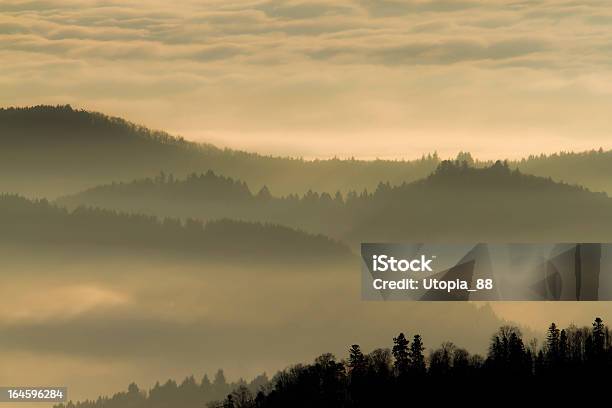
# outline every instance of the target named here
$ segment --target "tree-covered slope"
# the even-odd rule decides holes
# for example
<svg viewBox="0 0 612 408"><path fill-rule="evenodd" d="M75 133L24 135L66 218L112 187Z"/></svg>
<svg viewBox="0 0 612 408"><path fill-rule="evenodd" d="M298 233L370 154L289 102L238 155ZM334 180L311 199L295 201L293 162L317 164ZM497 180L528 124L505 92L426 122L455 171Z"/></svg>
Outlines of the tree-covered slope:
<svg viewBox="0 0 612 408"><path fill-rule="evenodd" d="M311 161L299 159L267 156L227 149L220 149L212 145L195 143L100 113L74 109L69 106L37 106L25 108L0 108L0 185L5 192L9 191L34 196L55 196L70 193L100 184L146 177L163 171L180 177L209 170L246 181L254 190L266 185L278 194L301 193L309 190L326 192L372 189L380 182L389 182L393 185L417 180L430 174L440 162L436 154L418 160L396 161L378 160L372 161L332 159ZM534 156L510 162L510 167L519 169L524 173L537 175L584 186L596 191L612 192L612 151L595 151ZM474 163L478 166L493 164L487 161Z"/></svg>
<svg viewBox="0 0 612 408"><path fill-rule="evenodd" d="M436 401L453 401L472 386L480 390L471 400L490 399L489 394L499 396L508 391L508 381L519 385L517 392L526 391L535 394L550 384L565 386L577 391L584 381L590 386L605 377L612 366L612 348L609 341L609 327L597 316L591 326L559 328L554 322L548 327L544 341L540 344L534 339L530 339L517 327L505 324L490 336L488 352L484 355L474 354L459 345L446 341L439 345L431 345L420 334L406 335L402 332L390 339L385 346L366 351L358 344L346 345L345 358L338 358L332 353L321 354L310 363L297 363L279 371L268 382L267 377L259 376L249 384L245 382L232 387L217 379L212 385L206 376L199 385L193 377L188 377L179 385L171 379L162 386L157 384L148 391L140 389L134 382L125 390L112 396L79 402L55 405L54 408L166 408L171 406L218 408L222 407L247 408L324 407L367 408L383 406L406 406L410 390L427 396L436 394ZM209 396L216 390L224 390L228 393L215 401L210 401Z"/></svg>
<svg viewBox="0 0 612 408"><path fill-rule="evenodd" d="M254 194L244 182L216 175L210 172L181 179L163 175L154 178L102 186L60 199L59 203L72 207L86 205L161 216L193 217L207 219L224 217L280 223L314 232L320 232L349 242L403 240L515 240L522 241L545 240L604 240L612 238L612 201L605 194L531 175L526 175L500 162L485 168L469 167L465 162L443 162L431 175L419 181L392 186L381 182L375 190L333 194L310 192L302 195L274 196L266 188Z"/></svg>
<svg viewBox="0 0 612 408"><path fill-rule="evenodd" d="M100 246L138 251L142 249L183 253L228 261L237 260L268 262L289 259L305 261L319 259L343 258L350 255L346 247L321 235L312 235L283 226L227 220L212 221L204 224L200 221L189 219L183 222L172 218L159 219L151 216L121 213L113 211L80 207L70 211L52 204L45 200L31 200L15 195L0 195L0 242L5 245L48 246Z"/></svg>
<svg viewBox="0 0 612 408"><path fill-rule="evenodd" d="M548 155L530 156L519 161L512 162L510 165L515 166L526 173L553 178L555 180L562 180L569 183L580 184L585 186L594 191L604 191L612 195L612 151L606 151L601 149L585 152L567 152Z"/></svg>
<svg viewBox="0 0 612 408"><path fill-rule="evenodd" d="M522 242L545 241L557 242L604 241L612 239L612 201L603 193L595 193L581 187L555 182L547 178L523 174L499 162L487 168L473 168L457 162L443 162L433 174L421 181L394 187L381 184L372 196L365 197L356 205L358 216L350 235L354 237L366 237L370 240L390 240L487 241Z"/></svg>
<svg viewBox="0 0 612 408"><path fill-rule="evenodd" d="M145 177L162 171L180 176L195 172L204 172L210 169L222 174L243 179L256 189L266 184L279 193L303 192L308 190L327 191L358 189L374 186L381 180L388 180L394 183L421 178L432 171L438 163L437 156L415 161L382 161L334 160L308 161L297 159L264 156L189 142L162 132L153 131L120 119L97 113L74 109L69 106L37 106L37 107L0 109L0 190L35 196L54 197L104 183Z"/></svg>

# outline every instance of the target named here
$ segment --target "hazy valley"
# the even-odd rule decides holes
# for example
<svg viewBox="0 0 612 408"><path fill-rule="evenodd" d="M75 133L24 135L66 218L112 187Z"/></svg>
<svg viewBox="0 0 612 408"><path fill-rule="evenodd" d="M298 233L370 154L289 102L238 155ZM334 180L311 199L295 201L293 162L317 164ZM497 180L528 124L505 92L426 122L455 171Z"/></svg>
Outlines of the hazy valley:
<svg viewBox="0 0 612 408"><path fill-rule="evenodd" d="M612 152L596 152L527 159L519 162L479 162L464 154L447 162L432 154L416 161L306 160L263 156L199 145L117 119L64 107L0 110L0 266L2 273L0 324L3 364L0 370L0 382L65 383L77 390L73 398L92 397L122 389L132 380L146 387L170 377L180 378L224 368L229 378L253 377L265 371L270 375L295 361L309 361L325 351L344 355L347 342L359 342L366 351L384 344L401 330L422 335L429 349L448 339L474 352L485 353L489 335L509 320L521 326L526 338L541 337L540 327L554 319L561 324L592 319L593 314L612 318L601 304L460 303L364 302L360 301L358 243L371 241L596 241L609 242L612 237L612 205L605 180ZM55 369L35 369L42 364ZM102 385L94 379L107 378Z"/></svg>

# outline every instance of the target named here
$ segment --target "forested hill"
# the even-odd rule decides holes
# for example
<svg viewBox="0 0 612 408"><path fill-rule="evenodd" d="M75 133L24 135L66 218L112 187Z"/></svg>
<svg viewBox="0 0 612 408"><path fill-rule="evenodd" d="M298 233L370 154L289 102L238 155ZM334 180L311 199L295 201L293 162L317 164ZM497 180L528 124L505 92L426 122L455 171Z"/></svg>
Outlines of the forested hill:
<svg viewBox="0 0 612 408"><path fill-rule="evenodd" d="M272 386L265 372L247 383L243 378L235 382L227 382L223 370L218 370L211 382L207 374L199 381L193 376L189 376L180 382L170 379L161 384L157 382L149 391L141 390L134 382L129 385L126 392L119 392L110 397L100 397L95 400L80 401L75 403L59 404L54 408L169 408L173 407L192 408L207 408L208 404L215 406L217 401L221 401L234 392L247 392L253 395Z"/></svg>
<svg viewBox="0 0 612 408"><path fill-rule="evenodd" d="M275 225L224 220L205 223L190 219L183 222L168 217L162 220L150 216L120 213L107 210L80 208L70 211L51 204L45 200L30 200L14 195L0 195L0 242L12 245L25 245L29 248L39 245L46 246L80 247L91 246L136 250L140 249L181 253L215 259L247 261L257 261L261 266L273 260L290 260L307 262L317 260L347 259L351 252L343 245L320 235L311 235L286 227Z"/></svg>
<svg viewBox="0 0 612 408"><path fill-rule="evenodd" d="M328 235L349 242L412 240L515 240L520 241L593 240L612 240L612 201L606 194L592 192L584 188L556 182L546 178L523 174L500 162L485 168L470 167L464 162L445 161L429 176L419 181L392 186L381 182L375 190L334 194L311 192L301 195L278 196L265 189L253 193L244 182L220 176L210 172L181 179L165 174L152 178L97 187L78 194L60 199L58 203L74 208L80 204L161 216L169 215L213 219L225 217L278 223Z"/></svg>
<svg viewBox="0 0 612 408"><path fill-rule="evenodd" d="M0 109L0 191L20 193L27 195L52 197L77 191L100 184L145 177L162 171L182 177L193 172L204 172L211 169L218 173L245 180L253 188L259 189L265 184L278 193L304 192L308 190L325 191L371 188L383 179L395 183L417 179L430 173L439 162L435 155L415 161L385 161L333 160L308 161L297 159L265 156L193 143L116 118L97 113L74 109L69 106L37 106L37 107Z"/></svg>
<svg viewBox="0 0 612 408"><path fill-rule="evenodd" d="M546 155L530 156L524 159L510 163L510 165L521 169L523 172L541 176L551 177L556 180L561 180L571 183L580 184L585 186L594 191L604 191L612 195L612 151L608 150L599 149L586 152L569 152Z"/></svg>
<svg viewBox="0 0 612 408"><path fill-rule="evenodd" d="M191 376L178 386L173 380L162 386L157 385L149 391L141 390L133 382L126 392L119 392L111 398L103 397L96 400L55 405L54 408L167 408L172 407L195 408L283 408L288 407L361 408L406 406L411 396L415 394L434 397L436 401L453 402L469 393L473 402L498 397L509 391L536 393L542 391L542 387L567 386L568 390L582 390L581 385L589 383L589 389L606 377L612 366L612 347L610 343L610 331L601 318L595 318L593 325L582 327L571 325L563 329L553 323L547 328L545 341L539 345L537 340L528 338L516 327L503 325L490 338L488 352L485 356L470 353L465 349L448 341L432 348L420 334L406 335L402 332L388 341L388 346L364 352L359 344L346 345L346 358L338 358L330 353L322 354L311 363L293 365L279 372L269 381L261 376L249 384L244 383L231 391L226 385L227 395L216 401L209 401L211 383L206 377L199 386Z"/></svg>
<svg viewBox="0 0 612 408"><path fill-rule="evenodd" d="M372 189L380 182L389 182L393 185L417 180L430 174L441 161L435 153L417 160L397 161L377 160L371 161L334 159L309 161L300 159L267 156L227 149L221 149L209 144L193 143L160 131L153 131L122 119L77 109L67 106L39 106L24 108L0 108L0 185L2 191L20 193L25 195L54 197L114 181L127 181L163 172L180 177L209 170L247 182L251 188L258 190L264 185L279 194L303 193L309 190L327 192ZM510 166L527 173L583 185L595 191L612 191L612 151L594 150L590 152L531 156L522 160L510 162ZM476 166L490 165L490 162L475 162Z"/></svg>
<svg viewBox="0 0 612 408"><path fill-rule="evenodd" d="M132 210L140 206L144 208L163 204L168 205L176 204L176 210L171 212L185 217L185 212L181 210L188 202L192 202L201 208L209 203L223 203L222 207L235 205L252 200L255 196L244 181L218 175L210 170L205 173L193 173L182 179L177 178L172 174L161 173L155 177L139 179L129 182L112 183L91 188L77 194L60 197L56 202L73 207L82 204L110 208L116 207ZM270 190L264 189L258 196L262 197ZM201 216L207 214L203 213L193 215ZM133 202L133 207L128 204Z"/></svg>
<svg viewBox="0 0 612 408"><path fill-rule="evenodd" d="M353 229L347 234L352 237L367 237L369 241L388 241L411 240L427 241L528 242L542 241L555 242L606 242L612 238L612 200L604 193L596 193L579 186L558 183L546 178L523 174L519 171L510 169L507 163L498 162L488 168L474 168L461 163L447 161L442 163L435 172L424 180L395 187L382 183L373 194L356 199L354 206L358 215L353 218Z"/></svg>

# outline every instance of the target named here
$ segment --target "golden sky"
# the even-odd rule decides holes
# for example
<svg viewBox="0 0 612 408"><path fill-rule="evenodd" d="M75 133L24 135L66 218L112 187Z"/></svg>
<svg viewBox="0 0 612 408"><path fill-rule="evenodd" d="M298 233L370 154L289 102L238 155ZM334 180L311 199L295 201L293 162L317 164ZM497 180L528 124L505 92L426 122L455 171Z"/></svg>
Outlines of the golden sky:
<svg viewBox="0 0 612 408"><path fill-rule="evenodd" d="M612 109L612 5L602 0L509 0L327 0L317 1L65 0L1 0L0 5L0 106L69 103L76 107L98 110L192 139L266 153L297 155L308 157L413 157L435 150L447 156L466 149L483 158L522 156L531 153L612 147L610 113Z"/></svg>

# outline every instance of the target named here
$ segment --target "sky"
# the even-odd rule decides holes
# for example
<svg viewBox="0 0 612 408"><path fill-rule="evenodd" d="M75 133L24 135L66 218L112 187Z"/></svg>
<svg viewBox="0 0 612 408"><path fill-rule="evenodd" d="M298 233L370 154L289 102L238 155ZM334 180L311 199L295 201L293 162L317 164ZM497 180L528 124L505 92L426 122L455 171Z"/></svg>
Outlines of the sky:
<svg viewBox="0 0 612 408"><path fill-rule="evenodd" d="M537 0L349 0L293 1L225 0L219 1L163 0L1 0L0 9L0 107L42 104L70 104L74 107L100 111L193 140L269 154L308 157L413 158L434 150L447 157L467 149L480 158L513 158L535 153L612 147L610 112L612 108L612 6L605 1Z"/></svg>

